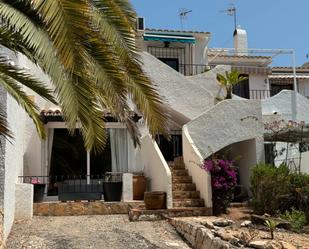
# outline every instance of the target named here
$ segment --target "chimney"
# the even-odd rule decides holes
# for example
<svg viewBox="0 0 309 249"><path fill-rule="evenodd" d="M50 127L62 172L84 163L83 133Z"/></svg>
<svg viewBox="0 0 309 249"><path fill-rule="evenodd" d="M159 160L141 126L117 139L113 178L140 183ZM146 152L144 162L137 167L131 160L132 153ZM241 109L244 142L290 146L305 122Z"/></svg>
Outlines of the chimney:
<svg viewBox="0 0 309 249"><path fill-rule="evenodd" d="M247 34L246 30L243 29L238 25L235 31L234 30L233 38L234 36L234 41L235 55L245 56L248 55L248 45Z"/></svg>

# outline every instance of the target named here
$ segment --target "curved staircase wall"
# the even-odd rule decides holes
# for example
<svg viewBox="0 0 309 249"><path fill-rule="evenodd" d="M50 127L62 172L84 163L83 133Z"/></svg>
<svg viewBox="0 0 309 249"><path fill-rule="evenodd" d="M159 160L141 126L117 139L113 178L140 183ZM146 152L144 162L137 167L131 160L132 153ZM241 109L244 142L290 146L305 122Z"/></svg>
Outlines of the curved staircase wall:
<svg viewBox="0 0 309 249"><path fill-rule="evenodd" d="M228 146L233 145L236 149L240 142L250 144L250 148L248 148L250 160L250 165L241 165L244 171L245 178L249 178L245 182L246 187L249 187L250 168L256 163L264 161L264 148L262 110L260 101L250 100L238 100L229 99L220 102L216 105L187 124L183 128L183 156L185 165L189 172L196 187L200 192L205 201L205 206L212 206L211 197L211 180L210 175L200 168L203 160L215 153ZM249 160L242 160L247 162Z"/></svg>
<svg viewBox="0 0 309 249"><path fill-rule="evenodd" d="M150 191L162 191L166 192L167 196L166 202L167 204L167 208L172 208L173 204L172 203L172 178L170 169L159 148L156 142L152 139L150 135L147 135L141 138L141 145L139 150L137 154L137 163L140 163L143 169L144 174L150 181Z"/></svg>
<svg viewBox="0 0 309 249"><path fill-rule="evenodd" d="M211 177L209 173L199 167L203 162L203 158L194 144L186 127L184 127L182 136L183 140L183 157L186 169L188 170L190 176L192 177L193 181L196 185L196 189L200 192L200 196L204 201L205 207L212 207L212 200L211 181Z"/></svg>

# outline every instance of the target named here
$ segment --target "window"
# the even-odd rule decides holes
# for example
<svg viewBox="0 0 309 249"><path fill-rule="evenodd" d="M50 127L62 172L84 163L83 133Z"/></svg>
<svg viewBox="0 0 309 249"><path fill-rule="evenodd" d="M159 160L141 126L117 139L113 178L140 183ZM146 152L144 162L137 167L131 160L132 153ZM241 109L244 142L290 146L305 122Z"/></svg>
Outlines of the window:
<svg viewBox="0 0 309 249"><path fill-rule="evenodd" d="M179 60L176 58L157 58L172 68L179 72Z"/></svg>
<svg viewBox="0 0 309 249"><path fill-rule="evenodd" d="M247 77L247 79L239 83L233 87L233 92L234 94L239 96L245 98L249 99L250 98L249 89L249 79L248 75L246 75L243 74L239 76Z"/></svg>

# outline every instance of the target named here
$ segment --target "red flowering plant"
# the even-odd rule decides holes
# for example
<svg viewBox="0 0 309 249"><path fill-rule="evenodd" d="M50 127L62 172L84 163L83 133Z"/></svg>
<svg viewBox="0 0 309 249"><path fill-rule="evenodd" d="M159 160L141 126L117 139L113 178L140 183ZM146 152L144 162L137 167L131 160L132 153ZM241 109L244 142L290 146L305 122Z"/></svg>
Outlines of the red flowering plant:
<svg viewBox="0 0 309 249"><path fill-rule="evenodd" d="M31 180L31 184L41 184L41 181L37 178L32 178Z"/></svg>
<svg viewBox="0 0 309 249"><path fill-rule="evenodd" d="M235 160L218 159L214 157L215 158L204 160L202 167L205 170L211 173L212 196L213 202L213 210L214 214L226 213L228 207L233 197L233 190L237 183L237 175L236 170L234 166Z"/></svg>

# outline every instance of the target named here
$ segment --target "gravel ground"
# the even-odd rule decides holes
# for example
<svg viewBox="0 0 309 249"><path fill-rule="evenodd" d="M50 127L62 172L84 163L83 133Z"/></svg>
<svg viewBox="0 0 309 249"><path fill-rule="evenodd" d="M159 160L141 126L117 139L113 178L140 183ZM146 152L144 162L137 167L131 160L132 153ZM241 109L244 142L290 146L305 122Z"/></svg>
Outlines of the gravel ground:
<svg viewBox="0 0 309 249"><path fill-rule="evenodd" d="M187 249L191 248L181 239L172 226L165 221L147 222L129 222L127 215L112 215L108 216L87 216L53 217L35 217L29 221L17 221L14 225L7 242L7 248L11 249L91 249L146 249Z"/></svg>

